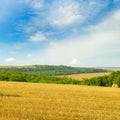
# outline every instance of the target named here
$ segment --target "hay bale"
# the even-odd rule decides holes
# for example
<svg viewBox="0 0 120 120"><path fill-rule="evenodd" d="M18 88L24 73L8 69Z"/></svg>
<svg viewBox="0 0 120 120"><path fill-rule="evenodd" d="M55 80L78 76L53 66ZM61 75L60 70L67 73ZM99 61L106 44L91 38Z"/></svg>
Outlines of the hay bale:
<svg viewBox="0 0 120 120"><path fill-rule="evenodd" d="M114 88L118 88L118 85L117 84L113 84L112 87Z"/></svg>

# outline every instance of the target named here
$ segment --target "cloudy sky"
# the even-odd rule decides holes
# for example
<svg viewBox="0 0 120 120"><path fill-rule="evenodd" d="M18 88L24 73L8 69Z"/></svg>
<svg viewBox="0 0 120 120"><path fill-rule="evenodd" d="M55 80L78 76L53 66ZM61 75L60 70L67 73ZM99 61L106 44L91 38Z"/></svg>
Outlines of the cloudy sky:
<svg viewBox="0 0 120 120"><path fill-rule="evenodd" d="M120 0L0 0L0 65L31 65L35 64L64 65L83 67L98 67L105 66L120 67Z"/></svg>

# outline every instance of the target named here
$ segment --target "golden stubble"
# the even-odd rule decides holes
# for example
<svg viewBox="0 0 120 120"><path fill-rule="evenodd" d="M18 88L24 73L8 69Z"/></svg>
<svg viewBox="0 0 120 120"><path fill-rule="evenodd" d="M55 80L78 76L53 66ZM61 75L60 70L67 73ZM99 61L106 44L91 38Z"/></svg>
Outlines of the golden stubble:
<svg viewBox="0 0 120 120"><path fill-rule="evenodd" d="M120 120L120 90L119 88L99 87L90 86L68 85L49 84L35 83L29 83L9 82L0 82L0 120L115 120Z"/></svg>

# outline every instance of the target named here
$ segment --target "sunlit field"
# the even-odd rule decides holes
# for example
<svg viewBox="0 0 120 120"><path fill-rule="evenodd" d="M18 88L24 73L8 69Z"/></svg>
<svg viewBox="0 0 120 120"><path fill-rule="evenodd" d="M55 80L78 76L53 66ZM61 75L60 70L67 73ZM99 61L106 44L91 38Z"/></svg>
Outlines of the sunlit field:
<svg viewBox="0 0 120 120"><path fill-rule="evenodd" d="M7 82L0 82L0 120L120 120L120 89L118 88L95 87L74 85L64 85L52 84L30 83L29 83Z"/></svg>
<svg viewBox="0 0 120 120"><path fill-rule="evenodd" d="M102 72L100 73L88 73L80 74L66 75L67 77L78 80L82 80L84 78L89 78L87 79L100 76L109 75L110 75L111 72Z"/></svg>

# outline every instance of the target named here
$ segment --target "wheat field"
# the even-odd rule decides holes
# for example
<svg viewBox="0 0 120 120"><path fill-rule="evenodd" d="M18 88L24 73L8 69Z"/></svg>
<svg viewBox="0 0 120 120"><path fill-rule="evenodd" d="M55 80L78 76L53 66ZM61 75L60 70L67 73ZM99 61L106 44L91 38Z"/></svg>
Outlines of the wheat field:
<svg viewBox="0 0 120 120"><path fill-rule="evenodd" d="M0 82L0 120L120 120L120 89L118 88L95 87L91 86L68 85L46 84L38 83L34 83L4 82Z"/></svg>
<svg viewBox="0 0 120 120"><path fill-rule="evenodd" d="M101 72L99 73L86 73L80 74L66 75L66 76L73 79L80 80L84 79L85 78L89 78L87 79L100 76L109 75L110 75L111 72Z"/></svg>

